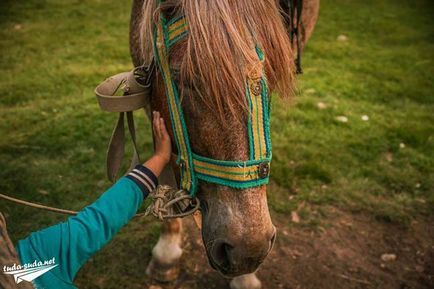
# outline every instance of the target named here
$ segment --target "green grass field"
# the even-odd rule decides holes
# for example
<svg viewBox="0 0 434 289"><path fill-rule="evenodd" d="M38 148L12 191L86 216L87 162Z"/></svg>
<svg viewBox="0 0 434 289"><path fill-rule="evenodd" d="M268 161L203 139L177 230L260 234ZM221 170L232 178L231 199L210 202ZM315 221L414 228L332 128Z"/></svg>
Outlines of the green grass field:
<svg viewBox="0 0 434 289"><path fill-rule="evenodd" d="M321 207L329 206L370 215L382 222L391 222L406 225L412 220L432 219L434 211L434 56L433 3L427 0L409 1L371 1L323 0L318 24L303 56L304 74L299 78L297 102L291 107L275 97L273 105L272 128L273 147L272 188L268 195L274 214L288 215L303 202L312 206L305 206L301 215L306 224L314 226L322 221ZM105 77L131 68L128 44L128 32L130 1L29 0L25 1L6 0L0 3L0 192L36 202L77 210L92 202L110 185L105 176L105 151L116 116L100 111L93 93L94 87ZM7 217L9 229L14 242L31 232L60 221L66 218L0 201L0 209ZM140 248L141 254L150 254L150 249L157 236L159 224L150 220L135 221L117 237L124 246L136 246L145 236L150 242ZM141 116L139 137L144 156L149 155L152 147L148 122ZM337 121L338 116L347 116L348 122ZM338 41L339 35L346 35L346 41ZM362 120L362 116L368 116L369 120Z"/></svg>

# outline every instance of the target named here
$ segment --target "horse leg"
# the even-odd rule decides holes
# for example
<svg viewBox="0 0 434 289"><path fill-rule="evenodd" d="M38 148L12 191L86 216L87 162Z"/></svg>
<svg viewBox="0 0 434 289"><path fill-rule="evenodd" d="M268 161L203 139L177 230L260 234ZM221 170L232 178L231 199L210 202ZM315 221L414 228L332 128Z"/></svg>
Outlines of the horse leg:
<svg viewBox="0 0 434 289"><path fill-rule="evenodd" d="M301 47L304 48L307 42L311 36L317 21L319 12L320 4L320 0L304 0L303 4L302 17L301 43Z"/></svg>
<svg viewBox="0 0 434 289"><path fill-rule="evenodd" d="M263 286L261 286L261 282L254 273L243 275L234 278L230 283L230 288L233 289L259 289Z"/></svg>
<svg viewBox="0 0 434 289"><path fill-rule="evenodd" d="M154 247L152 251L152 258L146 270L146 274L155 280L163 282L168 282L176 280L179 274L180 269L179 265L179 261L182 254L181 242L182 242L182 219L172 219L164 221L158 242Z"/></svg>

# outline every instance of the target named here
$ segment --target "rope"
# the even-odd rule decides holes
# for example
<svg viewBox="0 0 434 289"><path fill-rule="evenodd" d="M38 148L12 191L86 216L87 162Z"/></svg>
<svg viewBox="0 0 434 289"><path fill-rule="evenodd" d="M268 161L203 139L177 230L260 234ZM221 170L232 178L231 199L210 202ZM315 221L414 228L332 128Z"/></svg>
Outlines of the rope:
<svg viewBox="0 0 434 289"><path fill-rule="evenodd" d="M179 218L191 215L200 208L200 202L198 198L191 198L187 192L183 190L176 190L169 186L158 186L156 190L150 193L150 195L152 202L147 208L145 213L140 213L133 216L138 217L147 216L151 214L161 220L173 218ZM31 202L8 196L4 194L0 194L0 198L22 205L38 209L66 215L78 215L77 211L63 209L44 205Z"/></svg>
<svg viewBox="0 0 434 289"><path fill-rule="evenodd" d="M0 198L19 204L30 207L39 209L53 212L68 215L75 215L79 212L75 211L62 209L43 205L31 202L26 201L8 196L3 194L0 194Z"/></svg>
<svg viewBox="0 0 434 289"><path fill-rule="evenodd" d="M199 199L197 197L193 198L184 190L175 190L169 186L159 186L154 192L151 196L153 200L152 204L148 207L145 213L146 216L151 214L157 218L161 220L168 218L179 218L187 216L192 214L199 209L200 203Z"/></svg>

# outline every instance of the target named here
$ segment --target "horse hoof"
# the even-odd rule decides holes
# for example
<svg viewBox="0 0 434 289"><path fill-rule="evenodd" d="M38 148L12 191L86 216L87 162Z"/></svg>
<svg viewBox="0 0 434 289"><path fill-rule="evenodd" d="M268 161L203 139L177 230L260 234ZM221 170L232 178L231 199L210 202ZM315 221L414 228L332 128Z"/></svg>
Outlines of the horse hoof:
<svg viewBox="0 0 434 289"><path fill-rule="evenodd" d="M242 275L235 278L230 282L230 288L233 289L260 289L262 288L261 281L256 277L255 273L251 273L251 274Z"/></svg>
<svg viewBox="0 0 434 289"><path fill-rule="evenodd" d="M154 280L166 283L175 281L178 277L180 272L180 268L178 264L161 264L156 261L152 259L149 264L146 270L146 274Z"/></svg>

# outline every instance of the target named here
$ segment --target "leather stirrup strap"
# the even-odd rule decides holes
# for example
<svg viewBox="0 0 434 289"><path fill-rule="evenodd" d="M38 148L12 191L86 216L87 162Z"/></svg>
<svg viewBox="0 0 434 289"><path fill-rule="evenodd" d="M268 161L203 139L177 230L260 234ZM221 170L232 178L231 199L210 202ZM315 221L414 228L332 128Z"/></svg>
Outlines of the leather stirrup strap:
<svg viewBox="0 0 434 289"><path fill-rule="evenodd" d="M117 174L121 166L123 157L124 157L125 143L124 115L124 112L120 112L118 118L117 122L113 131L110 139L106 157L106 161L107 175L109 180L113 182L116 180Z"/></svg>
<svg viewBox="0 0 434 289"><path fill-rule="evenodd" d="M134 167L140 163L140 159L137 146L136 139L135 127L134 123L133 112L129 111L131 112L127 112L127 119L128 127L133 145L133 155L129 169L130 172Z"/></svg>
<svg viewBox="0 0 434 289"><path fill-rule="evenodd" d="M133 146L133 155L129 170L132 170L140 161L136 141L136 136L133 115L133 111L144 108L149 110L149 103L151 92L151 80L150 76L153 70L153 63L149 66L141 67L137 68L130 72L126 72L120 73L107 79L98 86L95 91L99 104L102 110L112 112L119 112L118 119L112 134L107 152L107 174L110 181L114 182L117 178L120 167L121 167L125 149L125 131L124 124L125 112L127 119L127 123ZM123 96L116 96L117 90L123 90Z"/></svg>
<svg viewBox="0 0 434 289"><path fill-rule="evenodd" d="M125 147L125 143L124 112L120 112L118 118L117 122L114 129L112 133L107 152L106 160L107 164L107 175L110 181L114 182L116 179L120 168L122 164L122 160L124 156ZM131 171L136 165L140 163L140 159L137 146L133 112L129 111L130 112L126 112L127 119L127 123L133 146L133 154L130 166L128 171Z"/></svg>

